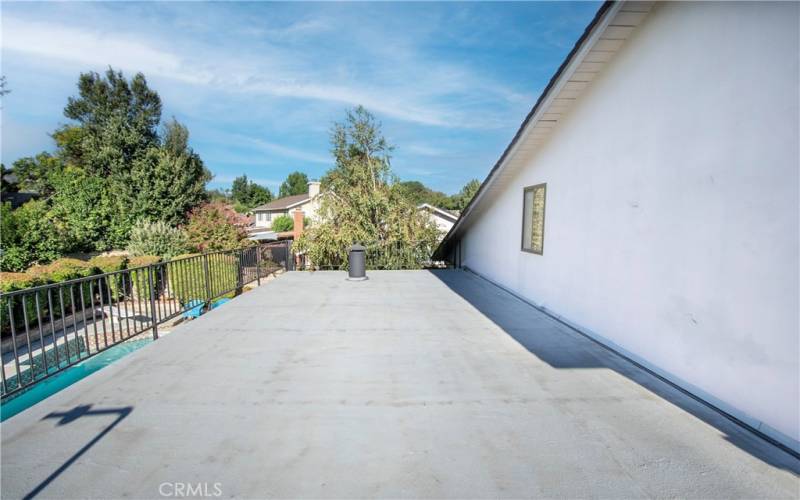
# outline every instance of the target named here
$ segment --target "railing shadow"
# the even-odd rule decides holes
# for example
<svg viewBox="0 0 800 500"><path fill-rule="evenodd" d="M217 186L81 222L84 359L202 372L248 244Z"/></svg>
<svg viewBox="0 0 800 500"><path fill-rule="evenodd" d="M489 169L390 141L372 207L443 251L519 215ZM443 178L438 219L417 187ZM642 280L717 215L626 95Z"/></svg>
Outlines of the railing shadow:
<svg viewBox="0 0 800 500"><path fill-rule="evenodd" d="M552 367L559 369L608 369L617 373L719 430L729 442L751 455L768 464L800 475L800 460L737 423L723 413L655 375L571 328L537 328L533 325L556 321L520 299L491 283L467 271L437 270L428 270L451 290L469 303L532 354Z"/></svg>
<svg viewBox="0 0 800 500"><path fill-rule="evenodd" d="M59 419L55 426L63 426L73 422L78 419L89 416L98 416L117 415L114 420L91 440L74 454L45 479L22 498L27 499L31 499L35 497L40 493L54 480L64 472L134 410L131 406L116 408L98 409L92 410L92 405L80 405L67 412L54 412L47 415L42 419Z"/></svg>

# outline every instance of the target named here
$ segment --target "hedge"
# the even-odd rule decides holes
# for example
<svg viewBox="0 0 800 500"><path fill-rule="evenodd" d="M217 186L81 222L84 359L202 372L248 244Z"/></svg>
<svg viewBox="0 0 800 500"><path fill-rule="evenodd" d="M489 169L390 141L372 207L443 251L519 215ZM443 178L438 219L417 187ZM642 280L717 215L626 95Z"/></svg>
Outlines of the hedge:
<svg viewBox="0 0 800 500"><path fill-rule="evenodd" d="M71 258L58 259L47 265L35 265L24 272L29 275L39 277L46 283L55 283L89 276L97 273L97 269L85 261Z"/></svg>
<svg viewBox="0 0 800 500"><path fill-rule="evenodd" d="M134 270L130 271L129 276L128 291L131 296L139 300L150 300L150 291L149 272L146 267L145 269ZM133 269L160 263L162 259L157 256L135 256L128 259L128 268ZM158 296L163 288L161 281L159 272L153 272L153 283Z"/></svg>
<svg viewBox="0 0 800 500"><path fill-rule="evenodd" d="M44 325L52 314L53 319L60 318L62 307L65 314L71 309L73 299L80 303L81 292L85 303L91 301L90 284L84 283L79 286L79 290L75 293L74 286L62 289L53 289L48 297L47 291L43 290L32 295L26 294L24 311L22 296L4 297L0 301L0 329L4 334L11 331L9 308L10 303L14 321L14 327L18 333L24 332L26 315L28 326L38 325L36 302L37 295L39 299L39 311ZM0 273L0 291L9 292L51 283L56 283L89 276L96 274L96 270L86 262L75 259L66 258L57 260L47 265L41 265L33 266L24 273Z"/></svg>
<svg viewBox="0 0 800 500"><path fill-rule="evenodd" d="M75 286L57 287L51 289L49 301L46 289L34 295L26 293L25 310L23 312L21 296L0 298L0 330L4 335L11 332L10 318L8 308L10 302L17 333L24 332L26 313L28 320L28 326L38 326L38 320L36 314L36 296L39 296L39 309L43 324L49 321L51 313L54 320L61 317L62 305L65 315L70 313L73 299L77 302L76 307L92 305L97 292L102 292L105 303L110 295L114 301L126 294L149 300L149 285L146 269L130 272L130 282L124 277L124 273L112 275L101 281L99 291L93 279L82 283L77 291ZM158 263L161 259L155 256L142 256L129 258L122 256L98 256L86 261L70 258L63 258L46 265L33 266L23 273L0 273L0 291L5 293L47 284L51 284ZM161 288L158 275L156 275L157 290ZM83 304L81 304L81 292L83 296Z"/></svg>
<svg viewBox="0 0 800 500"><path fill-rule="evenodd" d="M46 265L34 266L26 271L26 274L41 278L42 283L46 284L57 283L87 277L98 274L98 270L86 261L70 258L63 258ZM80 293L83 293L83 303L92 303L93 292L92 288L93 284L89 282L85 282L79 285L80 291L76 294L73 286L55 288L51 293L54 310L54 317L60 317L62 305L65 315L71 309L73 298L77 302L76 307L80 306ZM45 301L48 295L44 293Z"/></svg>
<svg viewBox="0 0 800 500"><path fill-rule="evenodd" d="M115 301L127 296L141 300L150 300L150 285L147 266L160 263L162 258L155 256L98 256L86 261L64 257L46 265L33 266L24 273L0 272L0 292L9 292L129 269L130 273L113 274L101 281L99 290L93 279L77 285L51 289L49 300L46 289L35 294L26 294L24 312L21 296L0 298L0 330L4 334L10 333L11 325L8 310L10 303L16 332L24 334L26 314L29 328L38 326L35 296L39 296L39 309L43 325L47 323L52 315L53 320L60 318L62 307L65 314L70 314L73 299L77 302L76 307L86 306L91 309L98 292L102 294L103 303L107 303L109 295ZM157 297L166 292L184 305L193 300L208 300L205 282L205 261L208 261L211 297L233 297L239 284L240 264L238 255L214 254L202 258L199 254L184 254L166 262L164 266L155 268L153 276Z"/></svg>
<svg viewBox="0 0 800 500"><path fill-rule="evenodd" d="M197 254L186 254L177 257L167 264L168 288L171 294L179 300L183 305L194 300L201 300L206 301L208 291L205 286L205 263L206 257L201 257ZM238 284L239 274L239 260L237 255L217 254L212 254L207 257L210 281L209 286L212 297L233 297Z"/></svg>
<svg viewBox="0 0 800 500"><path fill-rule="evenodd" d="M217 254L209 256L209 271L211 283L211 289L212 297L222 297L233 298L239 283L240 263L238 256L225 254Z"/></svg>
<svg viewBox="0 0 800 500"><path fill-rule="evenodd" d="M179 302L183 305L195 300L205 301L207 293L204 282L204 272L203 259L199 253L191 253L177 256L170 261L167 265L168 289L171 295L177 298Z"/></svg>
<svg viewBox="0 0 800 500"><path fill-rule="evenodd" d="M128 266L129 258L126 256L94 256L87 263L102 273L108 273L126 269Z"/></svg>
<svg viewBox="0 0 800 500"><path fill-rule="evenodd" d="M94 268L100 274L117 272L126 269L128 265L128 256L95 256L88 261L88 264ZM110 296L115 300L119 299L124 295L126 280L121 273L107 277L104 281L103 292L106 298Z"/></svg>

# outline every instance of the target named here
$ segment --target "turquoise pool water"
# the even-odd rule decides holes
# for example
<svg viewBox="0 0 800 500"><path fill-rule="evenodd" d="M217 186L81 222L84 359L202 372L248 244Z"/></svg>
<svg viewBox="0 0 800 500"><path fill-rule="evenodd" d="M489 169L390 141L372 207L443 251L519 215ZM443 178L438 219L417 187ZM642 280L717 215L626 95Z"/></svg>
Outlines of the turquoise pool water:
<svg viewBox="0 0 800 500"><path fill-rule="evenodd" d="M151 342L152 338L146 338L126 342L116 345L41 382L15 396L11 397L0 405L0 421L4 421L78 381Z"/></svg>

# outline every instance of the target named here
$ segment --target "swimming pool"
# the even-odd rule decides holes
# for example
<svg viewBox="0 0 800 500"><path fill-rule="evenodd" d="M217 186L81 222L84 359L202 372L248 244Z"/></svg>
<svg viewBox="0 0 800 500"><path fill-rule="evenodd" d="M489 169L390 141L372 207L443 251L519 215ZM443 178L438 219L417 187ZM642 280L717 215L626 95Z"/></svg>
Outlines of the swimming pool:
<svg viewBox="0 0 800 500"><path fill-rule="evenodd" d="M152 342L152 338L144 338L124 342L114 346L43 381L36 384L29 389L9 398L0 405L0 422L5 420L19 413L54 394L134 351Z"/></svg>

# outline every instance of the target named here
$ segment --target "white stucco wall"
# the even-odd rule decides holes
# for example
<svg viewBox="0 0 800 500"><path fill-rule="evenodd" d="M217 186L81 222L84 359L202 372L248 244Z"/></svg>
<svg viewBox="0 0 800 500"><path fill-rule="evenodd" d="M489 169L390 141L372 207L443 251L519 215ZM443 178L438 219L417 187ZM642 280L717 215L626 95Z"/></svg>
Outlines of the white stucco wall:
<svg viewBox="0 0 800 500"><path fill-rule="evenodd" d="M795 447L800 436L799 241L800 223L798 33L798 3L663 3L656 8L560 124L550 140L496 198L483 200L486 210L471 221L462 240L463 264L619 347L765 431ZM519 251L523 187L547 182L544 256Z"/></svg>
<svg viewBox="0 0 800 500"><path fill-rule="evenodd" d="M255 219L254 225L257 227L266 228L271 228L272 222L276 217L283 216L288 216L289 214L288 210L278 210L274 211L254 211L254 215ZM268 213L270 216L270 220L266 220L266 216Z"/></svg>
<svg viewBox="0 0 800 500"><path fill-rule="evenodd" d="M272 222L276 217L283 216L293 217L293 212L298 209L303 211L305 215L303 216L307 217L313 221L316 217L320 202L320 196L316 196L307 202L297 206L285 210L263 211L254 211L255 220L254 224L256 227L271 228ZM259 217L259 214L265 214L270 213L272 218L268 221Z"/></svg>

